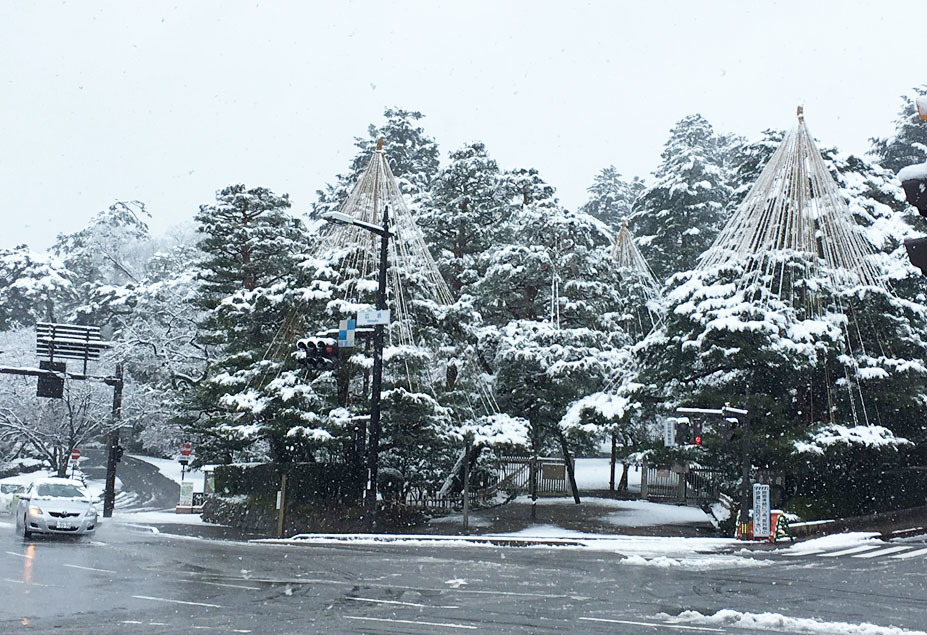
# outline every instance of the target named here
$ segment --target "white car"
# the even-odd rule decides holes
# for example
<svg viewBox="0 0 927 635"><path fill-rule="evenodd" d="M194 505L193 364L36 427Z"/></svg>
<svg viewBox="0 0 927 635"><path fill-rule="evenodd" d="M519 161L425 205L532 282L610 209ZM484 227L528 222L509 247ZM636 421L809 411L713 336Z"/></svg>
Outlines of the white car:
<svg viewBox="0 0 927 635"><path fill-rule="evenodd" d="M81 535L94 532L98 523L98 515L91 496L80 481L64 478L52 478L39 479L31 485L26 493L20 495L16 513L16 528L26 539L35 533L73 535Z"/></svg>
<svg viewBox="0 0 927 635"><path fill-rule="evenodd" d="M26 489L24 485L9 483L2 483L0 486L0 513L5 514L11 514L14 512L18 495L22 494Z"/></svg>

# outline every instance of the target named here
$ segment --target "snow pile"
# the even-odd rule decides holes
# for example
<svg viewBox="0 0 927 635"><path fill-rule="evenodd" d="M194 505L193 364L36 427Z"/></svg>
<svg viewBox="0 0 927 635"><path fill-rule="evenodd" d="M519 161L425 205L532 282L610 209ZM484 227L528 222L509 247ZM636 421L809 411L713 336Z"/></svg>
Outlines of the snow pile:
<svg viewBox="0 0 927 635"><path fill-rule="evenodd" d="M849 532L820 537L792 545L788 550L788 555L809 555L829 551L848 549L870 544L881 535L876 532Z"/></svg>
<svg viewBox="0 0 927 635"><path fill-rule="evenodd" d="M838 444L852 445L856 444L874 448L893 447L909 444L908 440L894 435L890 430L882 426L874 425L861 425L850 427L837 424L829 424L815 434L810 442L798 441L794 443L795 450L799 453L806 453L823 454L826 448Z"/></svg>
<svg viewBox="0 0 927 635"><path fill-rule="evenodd" d="M726 626L745 629L765 630L777 633L804 633L818 635L925 635L924 631L913 631L892 626L884 627L869 623L855 624L844 622L828 622L813 618L797 618L775 613L751 613L725 609L711 615L704 615L696 611L686 611L675 617L663 613L656 615L658 619L670 620L675 624L696 624Z"/></svg>
<svg viewBox="0 0 927 635"><path fill-rule="evenodd" d="M649 559L638 555L630 555L620 561L621 564L635 566L646 566L666 569L671 568L681 568L701 571L705 570L729 568L760 567L768 566L770 562L756 559L741 558L725 555L698 555L681 558L672 558L664 556L657 556Z"/></svg>

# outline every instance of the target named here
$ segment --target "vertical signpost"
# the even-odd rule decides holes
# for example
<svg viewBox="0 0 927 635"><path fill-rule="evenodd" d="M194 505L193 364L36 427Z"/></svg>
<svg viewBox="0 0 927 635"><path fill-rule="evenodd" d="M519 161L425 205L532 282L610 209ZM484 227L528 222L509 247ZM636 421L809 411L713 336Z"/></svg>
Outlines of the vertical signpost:
<svg viewBox="0 0 927 635"><path fill-rule="evenodd" d="M176 511L179 513L192 513L193 504L194 482L185 480L185 471L190 459L192 452L192 444L186 441L180 445L180 452L181 458L179 459L182 469L181 475L180 498Z"/></svg>
<svg viewBox="0 0 927 635"><path fill-rule="evenodd" d="M184 482L185 472L186 466L188 465L192 451L192 444L188 442L185 442L180 445L180 452L181 458L178 460L182 467L181 478L181 482Z"/></svg>
<svg viewBox="0 0 927 635"><path fill-rule="evenodd" d="M74 478L75 472L79 462L80 458L81 452L79 448L74 448L71 453L70 461L71 463L71 478Z"/></svg>
<svg viewBox="0 0 927 635"><path fill-rule="evenodd" d="M756 540L761 538L765 539L769 538L771 529L770 486L766 484L761 484L757 483L753 485L753 536Z"/></svg>
<svg viewBox="0 0 927 635"><path fill-rule="evenodd" d="M666 418L664 421L664 443L666 447L671 447L676 446L676 419L672 418Z"/></svg>

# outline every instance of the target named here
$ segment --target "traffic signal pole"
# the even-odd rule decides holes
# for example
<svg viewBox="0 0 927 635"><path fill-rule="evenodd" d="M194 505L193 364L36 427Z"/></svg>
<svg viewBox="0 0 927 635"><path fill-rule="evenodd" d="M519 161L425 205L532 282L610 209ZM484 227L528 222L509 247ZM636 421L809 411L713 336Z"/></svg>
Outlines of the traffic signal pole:
<svg viewBox="0 0 927 635"><path fill-rule="evenodd" d="M118 461L117 454L120 440L119 427L121 416L121 405L124 381L123 363L116 363L115 377L112 383L114 391L112 409L112 418L113 428L109 434L103 509L103 516L107 518L111 517L114 509L115 495L116 465Z"/></svg>

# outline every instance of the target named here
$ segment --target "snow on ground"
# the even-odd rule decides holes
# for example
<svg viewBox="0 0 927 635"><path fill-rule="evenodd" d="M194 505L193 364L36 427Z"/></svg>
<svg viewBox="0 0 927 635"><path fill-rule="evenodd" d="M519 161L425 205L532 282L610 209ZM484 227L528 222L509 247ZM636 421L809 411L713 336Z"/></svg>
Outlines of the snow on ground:
<svg viewBox="0 0 927 635"><path fill-rule="evenodd" d="M177 483L181 483L181 478L182 466L177 460L167 459L138 455L129 455L133 458L150 464L158 468L159 472L164 476ZM185 469L184 480L192 481L194 485L194 492L203 492L204 486L204 476L203 472L197 469Z"/></svg>
<svg viewBox="0 0 927 635"><path fill-rule="evenodd" d="M304 534L285 539L262 539L254 541L278 544L309 545L331 544L376 545L391 543L412 547L503 548L507 545L516 545L521 548L536 548L579 549L617 554L624 557L617 562L622 565L699 570L769 566L769 561L747 558L721 551L728 550L736 543L731 539L709 538L650 537L589 534L563 529L550 525L535 525L519 531L501 534L485 534L477 536L439 536L392 534Z"/></svg>
<svg viewBox="0 0 927 635"><path fill-rule="evenodd" d="M447 524L462 525L463 519L463 514L453 514L434 518L430 519L428 524ZM492 522L487 519L478 517L471 514L469 520L469 525L472 527L488 527L492 526Z"/></svg>
<svg viewBox="0 0 927 635"><path fill-rule="evenodd" d="M579 490L608 489L610 478L610 460L606 458L581 458L575 460L575 476ZM629 470L628 485L630 491L640 491L640 466L631 466ZM616 483L620 479L622 471L622 464L617 462L615 475Z"/></svg>
<svg viewBox="0 0 927 635"><path fill-rule="evenodd" d="M852 548L870 544L881 535L877 532L850 532L846 533L834 534L800 542L789 547L787 553L791 555L806 555L829 551Z"/></svg>
<svg viewBox="0 0 927 635"><path fill-rule="evenodd" d="M621 510L604 517L605 521L618 527L638 527L658 525L695 524L711 522L709 518L700 508L694 507L661 504L645 501L620 501L621 505L616 509Z"/></svg>
<svg viewBox="0 0 927 635"><path fill-rule="evenodd" d="M701 524L708 524L712 521L700 508L642 501L630 501L590 497L581 497L582 505L610 508L617 511L604 517L604 521L617 527L639 527L659 525ZM538 506L558 506L569 505L574 501L571 497L544 497L537 500ZM514 499L512 503L528 504L532 502L530 497L522 495Z"/></svg>
<svg viewBox="0 0 927 635"><path fill-rule="evenodd" d="M199 514L179 514L172 511L152 511L148 510L138 511L121 511L115 510L112 518L116 522L126 524L170 524L201 525L208 524L211 526L219 526L204 522Z"/></svg>
<svg viewBox="0 0 927 635"><path fill-rule="evenodd" d="M656 615L657 619L667 620L669 623L683 625L692 624L730 627L755 630L762 630L778 633L797 633L819 635L927 635L924 631L914 631L890 626L888 627L879 626L869 623L854 624L843 622L830 622L812 618L797 618L775 613L750 613L725 609L711 615L704 615L696 611L686 611L675 617L663 613Z"/></svg>

